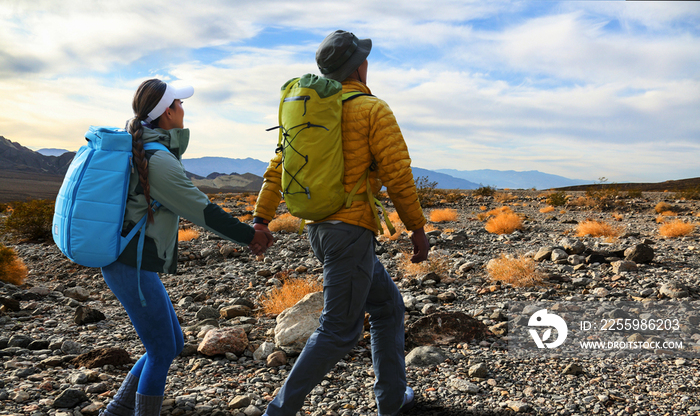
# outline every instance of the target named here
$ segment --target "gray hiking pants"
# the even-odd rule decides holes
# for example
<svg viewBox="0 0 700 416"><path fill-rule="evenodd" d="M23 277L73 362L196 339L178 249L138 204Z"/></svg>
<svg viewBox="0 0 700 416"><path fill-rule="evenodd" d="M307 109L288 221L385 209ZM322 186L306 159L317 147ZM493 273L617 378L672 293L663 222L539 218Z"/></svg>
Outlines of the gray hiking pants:
<svg viewBox="0 0 700 416"><path fill-rule="evenodd" d="M372 358L376 380L374 388L379 414L394 414L401 406L406 385L404 354L404 304L400 292L374 253L374 237L371 231L362 227L346 224L319 223L308 225L310 243L315 254L323 264L324 290L324 308L319 320L320 326L310 337L279 393L267 408L266 414L270 416L294 416L303 405L305 398L310 392L336 364L342 358L355 346L363 329L365 310L370 314Z"/></svg>

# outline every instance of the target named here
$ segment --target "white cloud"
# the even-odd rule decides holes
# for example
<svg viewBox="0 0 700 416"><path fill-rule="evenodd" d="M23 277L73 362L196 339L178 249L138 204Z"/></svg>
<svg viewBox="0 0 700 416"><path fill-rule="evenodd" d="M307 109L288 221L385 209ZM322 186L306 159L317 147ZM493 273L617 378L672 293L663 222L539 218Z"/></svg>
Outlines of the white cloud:
<svg viewBox="0 0 700 416"><path fill-rule="evenodd" d="M417 166L429 168L538 170L578 178L608 177L613 181L642 178L661 180L697 174L692 161L699 157L700 111L700 43L697 32L700 8L692 2L540 2L470 2L456 1L420 2L360 0L351 4L319 1L213 1L204 3L124 0L118 2L34 0L0 4L0 134L26 146L76 148L89 124L122 125L131 114L130 100L141 80L156 76L166 80L181 79L195 86L195 95L185 103L186 121L193 134L187 157L218 155L266 160L272 155L277 136L263 130L276 124L279 87L289 78L317 70L312 59L319 41L334 28L343 28L373 39L374 51L370 58L369 86L394 109ZM282 34L271 43L259 40L272 33ZM610 22L620 22L620 30L609 30ZM208 49L217 60L206 58Z"/></svg>

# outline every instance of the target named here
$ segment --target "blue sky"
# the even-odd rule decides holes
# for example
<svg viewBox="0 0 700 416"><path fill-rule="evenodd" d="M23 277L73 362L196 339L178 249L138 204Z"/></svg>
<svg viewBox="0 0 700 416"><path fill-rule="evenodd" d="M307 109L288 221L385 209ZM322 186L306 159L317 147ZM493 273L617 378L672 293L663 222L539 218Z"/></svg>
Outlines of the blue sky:
<svg viewBox="0 0 700 416"><path fill-rule="evenodd" d="M141 81L154 77L195 86L195 96L185 101L185 125L191 129L191 143L185 158L216 156L267 160L273 155L277 135L264 130L277 124L278 88L291 77L318 72L314 62L315 50L324 37L337 28L374 40L369 60L368 87L393 108L411 152L414 167L462 169L532 170L592 181L604 176L611 182L660 181L700 176L700 2L548 1L395 1L357 0L352 2L215 0L202 2L115 0L6 0L0 6L0 135L28 147L77 150L89 125L123 126L131 114L131 97Z"/></svg>

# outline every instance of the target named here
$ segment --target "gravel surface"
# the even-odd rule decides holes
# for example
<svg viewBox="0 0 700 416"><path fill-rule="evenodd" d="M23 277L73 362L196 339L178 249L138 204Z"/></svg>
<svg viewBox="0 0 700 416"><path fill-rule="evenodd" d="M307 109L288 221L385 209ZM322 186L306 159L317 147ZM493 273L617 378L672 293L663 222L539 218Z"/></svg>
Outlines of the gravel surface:
<svg viewBox="0 0 700 416"><path fill-rule="evenodd" d="M700 295L698 284L700 237L697 231L680 238L661 237L654 207L662 199L673 206L682 220L697 221L700 204L696 201L676 201L667 193L644 193L642 198L617 200L613 210L599 211L584 207L564 206L546 214L539 211L547 205L539 192L514 191L511 202L465 196L424 210L454 208L459 215L455 222L430 223L431 269L414 274L404 267L404 254L412 249L406 233L394 241L381 237L377 252L405 297L407 328L424 316L438 313L463 312L481 322L492 331L486 338L416 347L407 346L407 377L416 394L417 406L406 415L482 415L509 414L548 415L700 415L700 376L698 372ZM274 342L275 317L261 314L259 299L286 275L321 278L321 265L312 255L306 234L275 232L276 243L263 258L255 258L248 251L201 230L200 238L180 244L179 273L162 276L185 332L186 349L172 364L166 388L163 415L259 416L295 362L292 355L284 366L268 367L265 360L255 360L253 352L264 342ZM23 287L0 283L0 298L20 301L17 309L5 305L0 316L0 404L0 415L95 415L111 399L132 363L85 368L74 365L73 358L98 348L122 348L134 362L144 351L124 311L96 270L71 264L52 244L15 244L4 242L15 249L30 271ZM590 311L609 312L599 305L626 302L645 303L683 312L683 350L651 349L633 352L564 353L514 352L507 328L520 318L508 307L514 302L543 302L550 305L569 302L591 306ZM369 332L308 397L302 415L375 415ZM551 255L538 259L537 268L546 277L540 286L516 287L491 280L485 265L502 254L535 257L541 249L563 248L565 238L587 250L553 261ZM243 326L251 346L244 354L208 357L195 351L204 334L201 323L212 309L216 312L233 305L253 306L249 316L213 319L220 327ZM524 229L503 235L488 233L478 215L505 205L524 217ZM622 228L620 238L576 237L577 224L590 218ZM654 258L622 266L624 250L641 245L652 248ZM75 324L76 313L86 307L101 312L106 318L89 323ZM245 214L245 208L233 197L217 199L235 215ZM427 364L414 357L425 350L440 358ZM591 254L604 256L588 263Z"/></svg>

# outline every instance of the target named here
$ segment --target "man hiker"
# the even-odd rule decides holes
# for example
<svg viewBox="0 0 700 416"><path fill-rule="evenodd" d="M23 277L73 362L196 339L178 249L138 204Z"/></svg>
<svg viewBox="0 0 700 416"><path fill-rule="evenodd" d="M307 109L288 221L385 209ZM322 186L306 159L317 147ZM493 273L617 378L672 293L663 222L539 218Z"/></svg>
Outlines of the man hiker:
<svg viewBox="0 0 700 416"><path fill-rule="evenodd" d="M311 335L279 393L269 405L265 414L271 416L293 416L302 408L306 396L340 360L355 346L363 329L365 311L369 313L373 367L376 378L374 388L379 415L394 415L413 406L414 394L406 381L404 355L404 304L400 292L375 254L375 234L381 232L371 205L374 200L354 200L326 218L308 224L309 241L316 256L323 264L324 307L318 329ZM367 85L368 56L372 45L371 39L359 39L351 33L339 29L326 37L317 50L316 61L323 77L341 82L343 92L361 92L365 94L342 103L342 144L344 160L344 186L349 194L367 171L372 193L378 192L383 184L406 228L412 232L413 255L410 261L417 263L427 259L429 246L423 227L426 223L418 198L411 168L408 149L392 111L384 101L372 95ZM254 214L254 228L265 232L280 202L282 153L278 153L267 169ZM366 192L366 179L357 190L358 196Z"/></svg>

